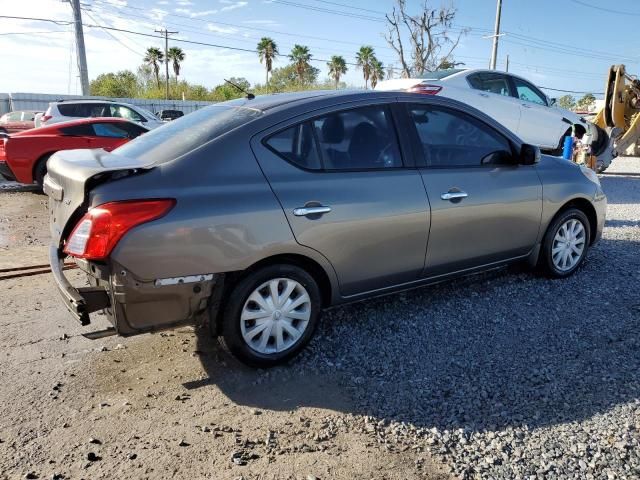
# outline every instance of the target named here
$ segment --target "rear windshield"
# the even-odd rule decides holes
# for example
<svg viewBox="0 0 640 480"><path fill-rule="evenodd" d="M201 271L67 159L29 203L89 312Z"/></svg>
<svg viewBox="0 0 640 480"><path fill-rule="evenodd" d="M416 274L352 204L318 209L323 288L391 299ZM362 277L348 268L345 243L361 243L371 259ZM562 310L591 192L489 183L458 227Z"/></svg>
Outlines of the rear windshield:
<svg viewBox="0 0 640 480"><path fill-rule="evenodd" d="M170 161L235 128L261 115L260 111L248 108L240 108L227 105L212 105L202 109L168 123L143 135L115 150L116 154L137 159L149 164L157 164Z"/></svg>
<svg viewBox="0 0 640 480"><path fill-rule="evenodd" d="M447 69L443 70L440 70L432 72L428 72L424 74L417 76L421 79L432 80L441 80L452 75L457 73L463 71L463 69Z"/></svg>

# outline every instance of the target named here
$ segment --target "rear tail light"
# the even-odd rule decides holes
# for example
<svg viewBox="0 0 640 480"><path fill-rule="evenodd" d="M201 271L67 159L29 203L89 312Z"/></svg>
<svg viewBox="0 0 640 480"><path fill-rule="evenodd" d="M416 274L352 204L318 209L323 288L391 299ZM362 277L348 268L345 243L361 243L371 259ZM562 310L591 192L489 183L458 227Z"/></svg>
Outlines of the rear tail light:
<svg viewBox="0 0 640 480"><path fill-rule="evenodd" d="M143 200L111 202L90 209L78 223L69 237L64 248L64 252L74 257L95 260L105 259L124 235L133 228L144 223L152 221L164 216L173 208L176 202L174 199L155 199L153 200Z"/></svg>
<svg viewBox="0 0 640 480"><path fill-rule="evenodd" d="M436 95L442 90L442 86L436 85L422 84L418 84L408 89L408 92L423 94L430 95Z"/></svg>

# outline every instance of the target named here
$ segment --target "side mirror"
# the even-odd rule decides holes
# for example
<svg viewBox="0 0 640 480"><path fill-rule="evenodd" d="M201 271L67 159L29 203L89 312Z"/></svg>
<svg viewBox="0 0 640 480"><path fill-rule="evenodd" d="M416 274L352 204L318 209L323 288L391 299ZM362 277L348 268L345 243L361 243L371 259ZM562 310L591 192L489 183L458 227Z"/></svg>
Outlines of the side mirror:
<svg viewBox="0 0 640 480"><path fill-rule="evenodd" d="M551 106L555 106L557 102L557 99L555 98L550 98L549 101L549 105Z"/></svg>
<svg viewBox="0 0 640 480"><path fill-rule="evenodd" d="M538 163L540 160L541 153L539 147L528 144L522 144L519 157L519 163L522 165L532 165Z"/></svg>

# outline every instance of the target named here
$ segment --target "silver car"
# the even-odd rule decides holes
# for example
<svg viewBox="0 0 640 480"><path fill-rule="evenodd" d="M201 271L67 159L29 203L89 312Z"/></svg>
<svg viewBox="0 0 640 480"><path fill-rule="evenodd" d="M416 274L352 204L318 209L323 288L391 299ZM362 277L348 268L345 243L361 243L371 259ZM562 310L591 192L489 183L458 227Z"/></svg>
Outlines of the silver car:
<svg viewBox="0 0 640 480"><path fill-rule="evenodd" d="M64 151L51 156L44 188L50 199L52 243L50 253L52 270L68 310L85 326L93 312L103 310L114 327L93 335L118 334L128 336L187 324L208 325L238 359L253 366L271 366L287 360L299 352L312 336L323 308L420 286L514 262L524 262L544 270L550 277L565 277L577 271L589 248L601 237L607 201L594 172L557 157L541 156L538 148L522 143L515 135L481 112L448 98L393 92L309 92L242 99L213 105L169 123L109 153L101 150ZM88 276L91 287L74 287L64 275L61 262L70 256Z"/></svg>

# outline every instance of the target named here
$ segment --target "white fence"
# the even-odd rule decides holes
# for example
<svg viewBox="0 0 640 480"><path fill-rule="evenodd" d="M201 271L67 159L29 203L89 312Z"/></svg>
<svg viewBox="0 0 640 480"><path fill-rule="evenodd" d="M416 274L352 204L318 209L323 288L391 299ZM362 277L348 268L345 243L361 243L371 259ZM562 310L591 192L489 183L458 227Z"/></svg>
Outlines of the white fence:
<svg viewBox="0 0 640 480"><path fill-rule="evenodd" d="M45 111L48 107L49 103L61 100L80 99L114 100L145 108L154 113L164 109L175 109L180 110L187 114L213 103L205 101L191 101L152 99L114 98L91 96L66 95L48 94L24 93L0 93L0 115L11 111L24 110Z"/></svg>

